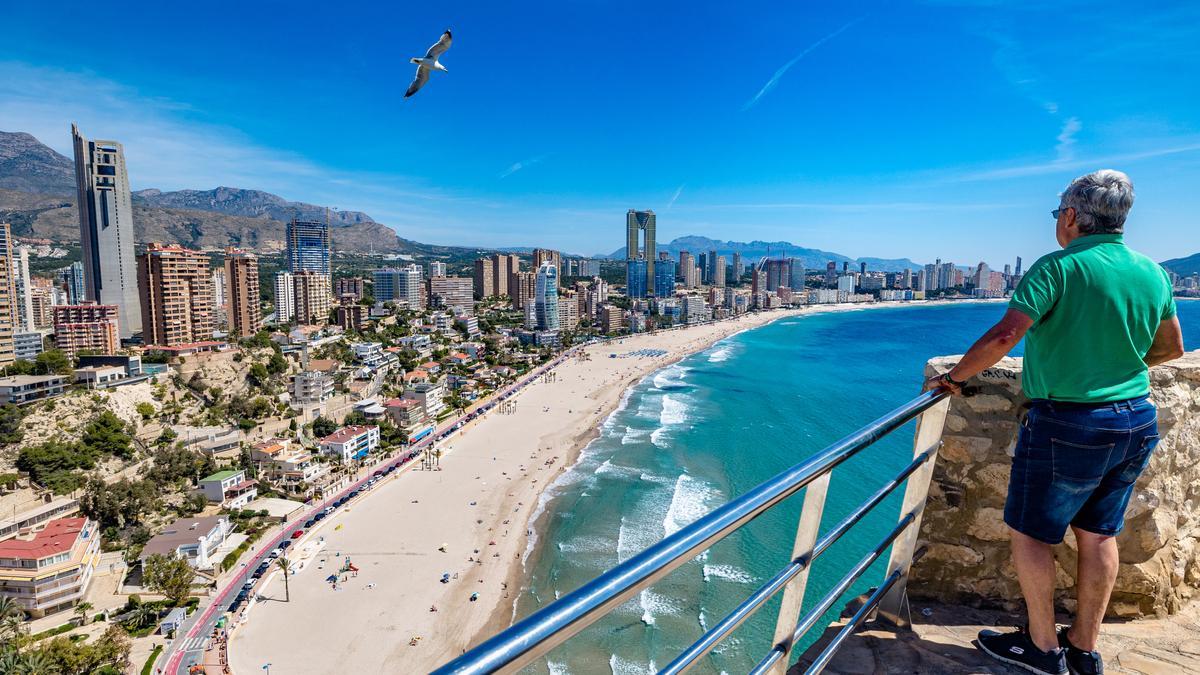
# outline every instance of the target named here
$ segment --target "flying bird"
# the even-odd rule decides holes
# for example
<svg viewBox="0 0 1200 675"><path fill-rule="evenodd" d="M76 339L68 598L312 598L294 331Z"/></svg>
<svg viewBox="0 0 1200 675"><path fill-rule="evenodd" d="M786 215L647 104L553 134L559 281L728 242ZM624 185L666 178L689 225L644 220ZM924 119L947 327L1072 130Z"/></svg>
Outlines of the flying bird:
<svg viewBox="0 0 1200 675"><path fill-rule="evenodd" d="M424 86L428 80L431 70L448 71L437 59L450 47L452 38L451 32L448 28L441 36L437 42L430 47L424 57L412 57L409 62L418 65L415 77L405 93L404 98L408 98L412 96Z"/></svg>

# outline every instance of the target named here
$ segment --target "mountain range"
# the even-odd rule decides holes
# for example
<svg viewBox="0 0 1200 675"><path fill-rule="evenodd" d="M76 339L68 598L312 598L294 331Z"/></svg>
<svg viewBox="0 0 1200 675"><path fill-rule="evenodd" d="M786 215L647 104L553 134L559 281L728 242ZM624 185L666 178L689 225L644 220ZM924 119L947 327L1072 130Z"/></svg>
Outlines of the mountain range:
<svg viewBox="0 0 1200 675"><path fill-rule="evenodd" d="M792 257L800 260L806 269L824 269L829 261L839 263L848 262L853 268L865 262L869 270L895 272L907 269L915 271L924 266L906 258L893 259L868 257L855 258L841 254L817 249L803 247L786 241L766 242L762 241L742 242L716 240L705 237L692 235L677 238L668 243L656 245L657 251L665 251L676 260L680 251L688 251L694 256L714 251L730 260L734 253L740 253L744 264L749 264L765 257ZM602 254L598 257L614 259L625 259L626 248L622 247L610 254Z"/></svg>
<svg viewBox="0 0 1200 675"><path fill-rule="evenodd" d="M1182 276L1189 276L1195 274L1200 274L1200 253L1189 256L1168 260L1161 263L1163 267Z"/></svg>

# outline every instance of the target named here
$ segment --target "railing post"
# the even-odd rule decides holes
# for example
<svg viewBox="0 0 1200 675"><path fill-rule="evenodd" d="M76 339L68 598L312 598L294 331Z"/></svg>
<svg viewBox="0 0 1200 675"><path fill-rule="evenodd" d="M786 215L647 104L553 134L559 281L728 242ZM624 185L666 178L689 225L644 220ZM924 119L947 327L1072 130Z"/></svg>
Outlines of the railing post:
<svg viewBox="0 0 1200 675"><path fill-rule="evenodd" d="M898 570L901 576L879 603L878 612L885 620L899 627L908 627L909 618L904 611L907 601L907 581L922 521L924 504L926 500L951 398L947 397L922 413L918 419L914 442L914 459L926 451L931 451L931 457L908 478L904 497L900 512L900 518L911 512L915 512L915 519L893 544L885 577L889 577Z"/></svg>
<svg viewBox="0 0 1200 675"><path fill-rule="evenodd" d="M801 612L807 579L811 565L811 557L819 532L832 471L826 471L806 486L804 499L793 550L791 560L806 557L808 561L800 572L785 586L774 635L773 645L786 644L790 654L792 636ZM787 667L787 653L769 671L769 675L784 675Z"/></svg>

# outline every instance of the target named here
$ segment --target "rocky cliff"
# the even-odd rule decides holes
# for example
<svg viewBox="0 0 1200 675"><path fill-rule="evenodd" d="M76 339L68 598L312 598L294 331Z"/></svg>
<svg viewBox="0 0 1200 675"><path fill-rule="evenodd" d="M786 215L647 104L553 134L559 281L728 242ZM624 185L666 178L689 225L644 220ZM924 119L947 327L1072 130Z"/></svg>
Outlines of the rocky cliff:
<svg viewBox="0 0 1200 675"><path fill-rule="evenodd" d="M982 607L1019 608L1021 597L1009 551L1006 527L1002 520L1008 478L1024 397L1020 389L1021 359L1006 359L971 382L974 395L953 398L920 534L928 553L913 567L910 596ZM1126 517L1126 528L1117 539L1121 550L1119 572L1109 611L1114 617L1173 614L1200 589L1200 560L1197 556L1197 540L1200 536L1200 354L1199 350L1151 371L1153 400L1158 407L1161 441L1151 462L1137 484ZM1065 543L1054 548L1058 567L1059 605L1073 610L1076 545L1069 531ZM942 357L927 364L928 375L947 372L959 357Z"/></svg>

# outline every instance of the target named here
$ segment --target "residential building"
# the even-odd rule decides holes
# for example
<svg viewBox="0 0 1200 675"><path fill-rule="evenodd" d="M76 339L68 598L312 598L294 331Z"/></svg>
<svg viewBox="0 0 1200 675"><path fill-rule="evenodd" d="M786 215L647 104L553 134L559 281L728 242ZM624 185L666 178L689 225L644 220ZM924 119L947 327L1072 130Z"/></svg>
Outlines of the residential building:
<svg viewBox="0 0 1200 675"><path fill-rule="evenodd" d="M684 295L681 301L681 318L683 322L690 324L704 322L708 321L712 319L712 312L710 307L701 295Z"/></svg>
<svg viewBox="0 0 1200 675"><path fill-rule="evenodd" d="M305 370L295 375L292 382L292 402L301 405L318 405L323 403L334 395L335 380L332 374L325 372L313 370Z"/></svg>
<svg viewBox="0 0 1200 675"><path fill-rule="evenodd" d="M435 421L445 408L443 400L444 392L440 383L428 381L412 382L410 387L403 392L402 398L416 400L422 405L428 418Z"/></svg>
<svg viewBox="0 0 1200 675"><path fill-rule="evenodd" d="M365 292L365 280L361 277L340 277L334 280L334 295L340 298L349 295L354 296L354 301L358 302L363 299Z"/></svg>
<svg viewBox="0 0 1200 675"><path fill-rule="evenodd" d="M144 254L138 258L138 281L142 298L142 326L144 344L173 347L210 340L213 336L213 291L208 259L204 254L172 244L151 243Z"/></svg>
<svg viewBox="0 0 1200 675"><path fill-rule="evenodd" d="M311 272L329 277L331 273L331 245L329 225L322 222L293 220L286 225L285 234L288 271L294 274L305 271Z"/></svg>
<svg viewBox="0 0 1200 675"><path fill-rule="evenodd" d="M617 333L623 326L624 313L622 309L614 305L600 305L598 318L600 330L606 333Z"/></svg>
<svg viewBox="0 0 1200 675"><path fill-rule="evenodd" d="M262 316L259 303L260 295L257 255L231 246L225 250L224 270L227 288L225 296L230 330L236 335L246 337L256 334L262 327Z"/></svg>
<svg viewBox="0 0 1200 675"><path fill-rule="evenodd" d="M631 262L641 260L645 262L645 268L637 267L633 269L643 275L639 281L633 281L627 276L627 288L632 285L643 290L641 295L628 294L632 297L645 297L645 290L654 287L654 267L657 256L655 240L656 216L652 210L640 211L631 209L627 211L626 232L626 260ZM643 243L639 247L639 238ZM627 264L627 273L630 268Z"/></svg>
<svg viewBox="0 0 1200 675"><path fill-rule="evenodd" d="M580 313L579 308L580 304L572 293L558 300L558 319L559 329L566 331L572 331L577 329L580 322Z"/></svg>
<svg viewBox="0 0 1200 675"><path fill-rule="evenodd" d="M13 254L14 248L10 225L6 223L0 223L0 367L7 366L15 360L14 334L18 329L18 299L14 277Z"/></svg>
<svg viewBox="0 0 1200 675"><path fill-rule="evenodd" d="M44 528L26 537L19 536L0 542L0 597L9 597L31 617L38 618L69 609L79 604L84 598L99 559L101 541L97 523L84 517L60 518L49 522Z"/></svg>
<svg viewBox="0 0 1200 675"><path fill-rule="evenodd" d="M378 447L380 440L379 427L374 425L366 426L355 425L341 428L332 434L319 440L321 453L340 459L344 464L354 460L361 460Z"/></svg>
<svg viewBox="0 0 1200 675"><path fill-rule="evenodd" d="M537 330L559 330L560 326L559 315L558 281L559 268L552 259L545 259L537 269L533 306Z"/></svg>
<svg viewBox="0 0 1200 675"><path fill-rule="evenodd" d="M389 418L397 428L407 435L427 424L429 419L422 401L412 398L405 399L399 398L389 400L384 403L384 407Z"/></svg>
<svg viewBox="0 0 1200 675"><path fill-rule="evenodd" d="M330 279L328 275L310 271L293 272L294 296L294 317L296 322L303 325L323 325L328 322L332 303Z"/></svg>
<svg viewBox="0 0 1200 675"><path fill-rule="evenodd" d="M228 299L226 293L226 275L224 267L211 270L211 284L213 300L213 316L214 328L222 329L227 325L228 317Z"/></svg>
<svg viewBox="0 0 1200 675"><path fill-rule="evenodd" d="M478 319L474 316L470 315L464 314L454 316L454 324L464 330L469 337L474 337L480 334Z"/></svg>
<svg viewBox="0 0 1200 675"><path fill-rule="evenodd" d="M537 248L532 250L532 266L535 271L541 268L544 263L549 262L555 267L558 273L556 277L556 284L564 274L563 264L560 252L554 250Z"/></svg>
<svg viewBox="0 0 1200 675"><path fill-rule="evenodd" d="M135 239L131 195L122 145L115 141L96 140L88 141L73 123L72 129L77 191L77 199L86 301L117 306L121 338L128 338L142 331L142 317L134 251Z"/></svg>
<svg viewBox="0 0 1200 675"><path fill-rule="evenodd" d="M165 527L161 532L150 539L141 550L140 559L143 564L152 554L186 559L191 566L199 570L210 570L221 561L215 557L219 549L233 531L233 527L228 517L220 515L202 517L198 516L178 519Z"/></svg>
<svg viewBox="0 0 1200 675"><path fill-rule="evenodd" d="M592 277L600 275L600 263L598 260L588 259L582 259L578 261L577 276L586 277Z"/></svg>
<svg viewBox="0 0 1200 675"><path fill-rule="evenodd" d="M469 313L473 311L474 282L472 278L440 275L442 276L432 277L427 282L429 306L433 307L448 308L458 307Z"/></svg>
<svg viewBox="0 0 1200 675"><path fill-rule="evenodd" d="M65 392L65 378L61 375L15 375L6 377L0 377L0 404L9 404L24 405L60 396Z"/></svg>
<svg viewBox="0 0 1200 675"><path fill-rule="evenodd" d="M56 348L60 349L70 358L75 358L78 353L85 350L105 354L115 353L120 348L119 333L119 308L115 305L88 304L53 306L54 339Z"/></svg>
<svg viewBox="0 0 1200 675"><path fill-rule="evenodd" d="M52 307L56 304L66 304L54 302L56 290L51 286L43 286L38 284L45 279L34 279L29 289L28 297L30 310L29 319L32 325L31 330L38 330L52 325Z"/></svg>
<svg viewBox="0 0 1200 675"><path fill-rule="evenodd" d="M687 281L686 277L689 272L691 267L695 265L694 258L690 252L686 251L680 251L677 269L677 280L684 283L686 286Z"/></svg>
<svg viewBox="0 0 1200 675"><path fill-rule="evenodd" d="M329 471L327 466L317 461L310 452L301 447L294 446L289 439L271 439L256 444L250 448L250 459L258 467L260 476L290 491L310 495L323 483Z"/></svg>
<svg viewBox="0 0 1200 675"><path fill-rule="evenodd" d="M514 309L523 310L534 299L536 291L536 272L521 272L517 271L511 274L508 281L508 293Z"/></svg>
<svg viewBox="0 0 1200 675"><path fill-rule="evenodd" d="M422 278L422 270L418 265L413 264L403 268L388 268L378 269L373 272L374 282L374 296L377 303L392 302L407 308L420 309L425 306L425 290Z"/></svg>
<svg viewBox="0 0 1200 675"><path fill-rule="evenodd" d="M22 360L33 361L38 355L44 351L44 340L46 335L46 331L34 331L30 332L18 332L13 335L13 352L15 360Z"/></svg>
<svg viewBox="0 0 1200 675"><path fill-rule="evenodd" d="M496 295L494 282L495 283L493 271L494 265L493 261L488 258L481 258L474 261L473 276L473 291L475 299L480 300Z"/></svg>
<svg viewBox="0 0 1200 675"><path fill-rule="evenodd" d="M671 297L674 293L674 289L676 276L676 264L674 260L667 259L658 261L655 267L654 292L655 297L662 298Z"/></svg>
<svg viewBox="0 0 1200 675"><path fill-rule="evenodd" d="M447 263L440 261L432 261L428 263L429 277L442 277L447 276Z"/></svg>
<svg viewBox="0 0 1200 675"><path fill-rule="evenodd" d="M646 297L648 291L646 270L652 263L642 259L626 260L626 296L630 298L641 299ZM653 279L649 280L652 284Z"/></svg>
<svg viewBox="0 0 1200 675"><path fill-rule="evenodd" d="M210 502L217 503L226 508L241 508L257 497L257 481L246 479L245 470L231 469L217 472L200 480L199 484L201 493L205 495Z"/></svg>
<svg viewBox="0 0 1200 675"><path fill-rule="evenodd" d="M740 252L734 252L732 258L732 279L728 280L731 285L739 285L740 281L745 269L742 260L742 256Z"/></svg>
<svg viewBox="0 0 1200 675"><path fill-rule="evenodd" d="M295 297L294 276L289 272L284 271L276 274L274 283L275 313L275 320L277 324L287 324L295 318Z"/></svg>
<svg viewBox="0 0 1200 675"><path fill-rule="evenodd" d="M67 293L67 304L80 304L86 301L86 294L83 263L76 261L68 267L61 270L65 289Z"/></svg>
<svg viewBox="0 0 1200 675"><path fill-rule="evenodd" d="M789 277L786 286L795 291L803 291L805 288L805 269L802 260L793 258L789 258Z"/></svg>
<svg viewBox="0 0 1200 675"><path fill-rule="evenodd" d="M854 293L856 289L856 280L854 274L843 274L838 277L837 284L837 290L840 292Z"/></svg>
<svg viewBox="0 0 1200 675"><path fill-rule="evenodd" d="M42 529L42 526L52 520L75 515L79 513L80 507L78 500L74 498L58 496L51 498L48 494L43 501L33 506L14 513L11 517L0 517L0 541L5 541L17 536L22 532L27 533Z"/></svg>
<svg viewBox="0 0 1200 675"><path fill-rule="evenodd" d="M338 306L335 310L335 316L336 324L343 328L343 330L350 332L362 332L367 320L367 308L361 305L354 304L348 305L343 304Z"/></svg>
<svg viewBox="0 0 1200 675"><path fill-rule="evenodd" d="M510 276L520 271L520 257L514 254L494 254L491 258L492 262L493 284L494 295L512 297L509 287Z"/></svg>
<svg viewBox="0 0 1200 675"><path fill-rule="evenodd" d="M26 246L13 246L10 259L11 267L9 271L12 276L14 291L15 320L14 331L32 331L35 327L33 312L32 281L29 270L29 258L30 248Z"/></svg>

